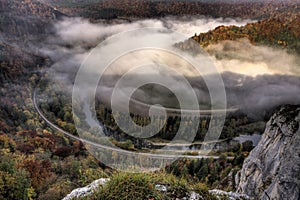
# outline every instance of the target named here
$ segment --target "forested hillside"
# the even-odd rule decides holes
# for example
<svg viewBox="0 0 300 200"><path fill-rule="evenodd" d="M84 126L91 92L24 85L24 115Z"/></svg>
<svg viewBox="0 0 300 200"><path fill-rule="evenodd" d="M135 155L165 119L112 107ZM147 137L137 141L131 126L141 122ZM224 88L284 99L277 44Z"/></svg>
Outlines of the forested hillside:
<svg viewBox="0 0 300 200"><path fill-rule="evenodd" d="M201 33L191 38L198 42L199 42L202 47L206 47L211 44L215 44L222 41L229 40L235 40L243 38L247 38L252 44L257 45L265 45L287 49L291 52L295 52L300 54L300 15L296 12L297 13L282 14L276 15L272 17L265 19L259 21L254 23L250 23L245 26L241 27L231 26L221 26L217 28L206 33Z"/></svg>
<svg viewBox="0 0 300 200"><path fill-rule="evenodd" d="M128 181L136 181L140 184L133 185L132 190L139 188L146 189L156 195L153 188L154 183L173 184L174 192L166 195L169 199L181 198L183 193L191 189L195 190L208 198L217 199L212 195L208 194L208 189L219 188L226 190L233 190L236 186L234 180L234 176L253 147L251 143L247 142L233 146L224 152L220 151L212 152L221 156L218 160L206 159L196 160L182 159L151 175L143 174L132 177L127 174L118 174L90 155L82 142L73 140L48 125L39 115L33 105L33 93L39 82L49 74L45 73L53 63L51 59L41 52L43 42L47 41L47 35L53 31L52 25L62 16L83 16L94 22L100 19L122 19L131 20L139 18L154 18L171 15L181 16L186 15L207 15L215 17L232 17L260 19L260 21L241 27L219 27L214 30L191 37L204 47L218 43L224 40L234 40L242 38L247 38L255 45L267 44L273 47L284 48L291 52L300 54L300 27L299 4L294 1L287 1L256 3L241 3L237 4L225 3L216 4L199 1L174 1L110 0L80 5L73 1L53 0L51 4L44 4L40 1L28 0L0 0L0 151L0 199L49 200L61 199L73 189L87 185L96 179L110 177L114 174L113 182L104 189L107 195L111 190L121 186L113 184L120 180L124 191L129 191L127 187ZM41 108L54 123L72 134L76 134L72 117L70 104L66 105L65 94L59 93L54 93L54 98L41 103ZM235 137L242 133L253 133L264 129L264 122L257 124L242 113L237 116L230 116L227 120L221 138L223 139ZM181 119L177 117L170 117L165 127L160 133L160 139L152 138L154 143L172 139ZM98 119L103 120L112 131L119 131L111 115L111 110L99 104L97 108ZM110 136L113 143L120 148L133 151L145 151L142 146L138 146L123 138L118 140ZM204 119L200 124L197 140L202 140L207 130L209 120ZM144 125L148 123L148 119L140 116L132 116L137 124ZM163 175L167 178L157 178ZM145 181L141 185L139 180ZM149 195L149 199L156 199Z"/></svg>
<svg viewBox="0 0 300 200"><path fill-rule="evenodd" d="M268 1L223 1L219 0L213 1L198 0L192 1L174 0L176 1L162 0L157 1L153 0L146 1L142 0L126 0L122 1L114 0L108 0L100 1L96 0L92 1L84 2L73 0L61 1L63 0L56 0L51 1L51 5L55 6L65 13L71 16L81 16L96 19L107 18L105 19L122 18L128 19L135 18L154 18L168 16L182 16L186 15L195 16L207 16L227 18L245 18L260 19L272 16L281 13L287 13L293 10L299 10L299 2L290 0L286 1L266 0Z"/></svg>

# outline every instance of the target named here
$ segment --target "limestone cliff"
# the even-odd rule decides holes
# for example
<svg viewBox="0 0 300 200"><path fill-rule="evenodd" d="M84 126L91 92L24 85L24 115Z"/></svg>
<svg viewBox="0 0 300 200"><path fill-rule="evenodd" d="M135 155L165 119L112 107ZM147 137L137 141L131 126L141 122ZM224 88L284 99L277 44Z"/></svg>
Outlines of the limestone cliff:
<svg viewBox="0 0 300 200"><path fill-rule="evenodd" d="M257 199L287 200L298 200L300 197L300 135L299 125L300 115L300 106L284 106L272 116L268 123L266 129L260 142L254 150L250 154L244 162L240 175L240 180L237 192L244 193Z"/></svg>

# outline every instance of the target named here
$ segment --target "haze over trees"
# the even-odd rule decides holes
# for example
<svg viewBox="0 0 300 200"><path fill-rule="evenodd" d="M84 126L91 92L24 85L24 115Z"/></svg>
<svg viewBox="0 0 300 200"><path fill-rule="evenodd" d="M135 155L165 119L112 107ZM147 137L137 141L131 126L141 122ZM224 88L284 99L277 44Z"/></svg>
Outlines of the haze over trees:
<svg viewBox="0 0 300 200"><path fill-rule="evenodd" d="M0 199L16 199L25 200L42 199L52 200L61 199L73 189L84 186L99 178L112 177L112 181L103 189L99 196L111 195L110 191L122 193L127 192L131 182L134 190L140 191L140 195L149 194L149 198L164 199L154 189L154 185L159 182L172 185L174 193L165 195L171 198L180 198L184 192L192 189L213 199L208 193L208 189L219 188L232 191L235 187L233 177L241 167L244 160L252 149L253 145L250 141L233 145L225 151L212 152L221 156L219 159L181 159L168 166L159 173L131 175L119 173L105 166L93 157L89 153L80 141L74 141L49 126L39 116L34 107L32 98L34 90L40 82L39 87L46 90L52 83L39 81L49 75L45 71L50 68L54 61L40 51L40 46L33 48L34 44L43 44L47 39L47 35L53 31L49 26L62 16L81 16L86 17L95 22L100 19L123 19L131 21L137 18L145 18L160 17L170 15L182 16L187 14L194 15L209 15L215 17L228 17L253 18L260 21L241 27L231 26L225 27L221 26L206 33L197 34L192 38L204 46L218 43L224 40L236 40L242 38L247 38L255 45L268 45L273 47L287 49L289 53L295 53L299 55L299 42L300 32L299 3L294 1L262 2L248 4L243 2L237 4L223 3L216 4L199 1L155 1L127 0L123 1L115 0L102 1L92 5L76 5L71 1L56 0L51 2L57 7L52 7L39 1L29 0L0 0L0 151ZM58 93L52 92L49 99L40 102L39 106L50 121L72 134L77 135L74 123L70 101L65 93ZM242 113L227 117L220 139L230 139L242 134L260 132L264 130L265 120L258 122ZM115 138L111 135L111 139L115 145L123 149L134 151L144 150L142 146L119 130L111 113L110 109L99 103L96 108L98 117L111 132L116 132L125 137ZM194 119L170 116L162 130L151 141L155 143L165 142L173 138L180 122L193 123ZM204 139L210 118L202 118L199 127L196 138L199 142ZM149 118L138 115L130 115L134 122L139 125L144 126L149 123ZM162 124L161 118L155 117L156 123ZM119 117L129 120L119 112ZM189 154L196 153L190 150ZM271 114L266 114L266 118Z"/></svg>

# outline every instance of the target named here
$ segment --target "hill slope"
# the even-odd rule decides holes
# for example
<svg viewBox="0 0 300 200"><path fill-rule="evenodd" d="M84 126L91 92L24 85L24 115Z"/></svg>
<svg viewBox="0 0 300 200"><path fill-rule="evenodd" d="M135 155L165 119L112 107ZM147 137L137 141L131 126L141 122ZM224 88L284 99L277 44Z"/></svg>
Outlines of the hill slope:
<svg viewBox="0 0 300 200"><path fill-rule="evenodd" d="M232 26L221 26L217 28L206 33L202 33L191 38L200 43L201 47L205 47L211 44L215 44L221 41L228 40L236 40L241 38L245 38L249 39L251 43L261 45L266 45L278 47L287 49L292 52L300 53L300 13L291 13L284 15L280 15L262 20L254 23L250 23L245 26L240 27Z"/></svg>
<svg viewBox="0 0 300 200"><path fill-rule="evenodd" d="M241 177L238 189L238 192L245 193L251 196L261 199L299 199L300 173L300 149L299 145L300 141L300 130L299 128L300 106L285 106L273 115L268 124L262 139L258 145L245 160L241 172Z"/></svg>

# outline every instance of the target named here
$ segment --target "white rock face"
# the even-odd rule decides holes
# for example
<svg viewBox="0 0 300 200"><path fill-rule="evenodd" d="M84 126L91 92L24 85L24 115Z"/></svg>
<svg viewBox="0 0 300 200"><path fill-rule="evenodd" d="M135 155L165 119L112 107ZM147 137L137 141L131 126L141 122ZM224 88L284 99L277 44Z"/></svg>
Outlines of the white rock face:
<svg viewBox="0 0 300 200"><path fill-rule="evenodd" d="M204 198L199 194L193 191L191 192L190 193L189 200L204 200Z"/></svg>
<svg viewBox="0 0 300 200"><path fill-rule="evenodd" d="M74 199L81 197L85 197L91 195L95 189L102 185L106 185L104 184L110 180L110 179L105 178L101 178L93 182L89 185L85 187L81 188L78 188L74 190L68 195L62 200L70 200L76 198Z"/></svg>
<svg viewBox="0 0 300 200"><path fill-rule="evenodd" d="M155 184L155 189L161 192L167 192L167 187L164 185L157 184L156 186Z"/></svg>
<svg viewBox="0 0 300 200"><path fill-rule="evenodd" d="M300 114L300 106L285 106L273 115L267 124L266 129L261 140L257 146L253 149L248 157L244 162L240 175L240 181L237 192L244 193L257 199L268 200L296 200L300 199L300 132L299 128Z"/></svg>
<svg viewBox="0 0 300 200"><path fill-rule="evenodd" d="M227 192L220 190L215 189L213 190L209 190L209 193L214 194L219 197L225 196L226 197L230 199L231 200L251 200L252 198L247 195L243 194L240 194L232 192Z"/></svg>

